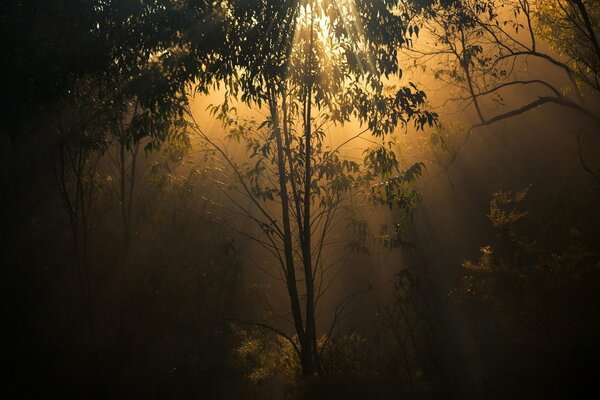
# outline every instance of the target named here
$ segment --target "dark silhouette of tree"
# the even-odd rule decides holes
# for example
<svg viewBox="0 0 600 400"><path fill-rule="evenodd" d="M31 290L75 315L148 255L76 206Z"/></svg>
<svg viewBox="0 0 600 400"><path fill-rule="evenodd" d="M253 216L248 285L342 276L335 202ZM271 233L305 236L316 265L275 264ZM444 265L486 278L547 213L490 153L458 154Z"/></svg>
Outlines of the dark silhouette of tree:
<svg viewBox="0 0 600 400"><path fill-rule="evenodd" d="M597 2L580 0L535 1L525 0L503 1L471 1L433 1L424 8L420 2L414 3L422 15L415 20L415 25L430 38L428 45L411 47L407 53L423 64L428 62L436 78L459 90L458 95L449 97L446 104L453 101L462 109L472 108L478 121L466 130L465 143L474 130L517 117L549 103L578 112L598 127L600 119L597 109L600 53L598 47L599 8ZM518 104L506 103L504 96L510 89L528 87L534 98ZM586 164L580 147L583 168L599 182L598 174ZM545 67L557 72L558 79L549 77L543 72ZM566 88L561 81L569 82ZM454 161L456 153L449 162Z"/></svg>
<svg viewBox="0 0 600 400"><path fill-rule="evenodd" d="M0 133L2 137L2 191L10 195L1 196L7 231L22 225L36 206L30 191L41 189L27 181L29 176L42 176L48 171L69 221L73 247L72 264L79 277L82 307L87 319L90 353L95 353L96 375L100 375L96 341L97 291L95 281L96 263L90 260L95 233L100 223L96 206L98 194L98 165L116 147L119 155L115 160L122 220L121 295L130 289L128 279L129 251L134 235L133 221L137 156L142 151L148 153L159 149L167 138L180 134L180 121L187 103L187 88L200 69L199 62L220 44L219 18L215 17L215 3L207 1L78 1L62 0L51 2L29 0L2 4L2 52L13 61L2 64L1 114ZM26 155L31 152L32 147L42 155L32 162ZM18 246L5 243L9 260ZM43 186L47 196L52 196L51 188ZM19 270L18 259L15 254L14 269Z"/></svg>
<svg viewBox="0 0 600 400"><path fill-rule="evenodd" d="M297 351L304 376L321 373L316 318L317 302L328 284L322 282L328 266L324 260L327 244L334 228L351 214L340 215L340 210L365 201L392 207L407 212L415 201L415 194L409 187L422 170L419 163L403 171L397 158L394 137L396 127L412 123L419 129L435 124L436 114L421 110L426 95L413 86L387 89L384 79L401 74L396 50L405 43L406 18L395 13L398 2L384 1L347 3L321 2L232 1L227 4L228 30L225 37L232 52L223 59L239 72L225 80L226 93L224 102L211 110L228 129L230 138L247 146L250 168L236 161L219 142L212 138L194 121L192 127L206 142L210 150L232 173L236 188L231 194L229 185L222 189L234 212L253 221L263 233L264 239L250 237L271 254L281 269L281 280L288 292L292 322L297 340L285 334L283 329L271 327L287 338ZM337 146L331 146L331 126L343 125L353 119L359 121L363 130ZM268 113L264 121L243 121L236 116L235 101ZM352 160L344 151L345 146L357 139L375 145L364 150L362 161ZM380 238L389 246L403 244L399 223L395 228L380 234ZM354 250L363 250L366 232L364 220L355 223L357 238Z"/></svg>

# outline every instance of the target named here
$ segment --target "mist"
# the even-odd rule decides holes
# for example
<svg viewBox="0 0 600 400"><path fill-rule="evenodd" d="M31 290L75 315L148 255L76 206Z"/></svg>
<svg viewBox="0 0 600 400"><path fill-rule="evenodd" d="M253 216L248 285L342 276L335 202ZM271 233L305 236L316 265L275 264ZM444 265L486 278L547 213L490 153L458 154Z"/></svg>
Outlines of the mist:
<svg viewBox="0 0 600 400"><path fill-rule="evenodd" d="M60 2L25 1L3 6L2 116L0 126L1 249L5 363L8 370L0 390L1 398L400 399L568 398L593 392L600 354L600 206L600 9L593 1L409 1L315 0L284 2L237 0L222 2ZM13 40L17 29L28 34Z"/></svg>

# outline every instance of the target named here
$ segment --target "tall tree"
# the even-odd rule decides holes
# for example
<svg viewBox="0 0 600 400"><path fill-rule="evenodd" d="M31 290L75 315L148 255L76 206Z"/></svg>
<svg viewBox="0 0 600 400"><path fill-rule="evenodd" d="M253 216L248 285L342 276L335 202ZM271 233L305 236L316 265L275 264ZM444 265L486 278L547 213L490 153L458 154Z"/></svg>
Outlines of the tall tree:
<svg viewBox="0 0 600 400"><path fill-rule="evenodd" d="M297 351L304 376L321 373L316 316L317 303L327 285L321 285L328 267L324 250L335 227L348 219L349 213L341 214L364 202L396 207L407 213L417 196L409 187L420 173L421 163L403 170L396 154L395 135L397 126L412 123L418 128L435 124L436 115L421 109L426 96L413 85L395 88L386 82L401 75L397 51L405 42L407 16L398 12L400 5L398 1L243 1L229 1L224 8L227 18L225 39L231 52L219 60L237 72L225 81L225 101L212 110L228 129L230 138L247 145L250 167L240 163L223 146L194 123L193 127L232 174L237 193L223 192L234 212L256 223L264 235L262 239L246 234L269 252L280 267L290 304L289 308L296 339L285 334L285 329L270 327L288 338ZM359 121L363 130L344 141L333 137L331 126L342 126L351 121ZM265 120L243 120L236 115L235 102L266 113ZM401 244L401 224L381 234L380 238L388 245ZM364 220L351 225L360 238L353 242L356 250L364 249L366 230ZM347 145L358 140L365 146L362 160L357 161L346 151Z"/></svg>

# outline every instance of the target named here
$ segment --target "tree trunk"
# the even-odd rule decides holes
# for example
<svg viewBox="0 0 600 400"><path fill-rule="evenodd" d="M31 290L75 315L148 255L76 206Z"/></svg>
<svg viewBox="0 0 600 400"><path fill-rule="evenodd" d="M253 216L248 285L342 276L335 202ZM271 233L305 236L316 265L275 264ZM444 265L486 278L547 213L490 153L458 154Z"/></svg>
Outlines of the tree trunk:
<svg viewBox="0 0 600 400"><path fill-rule="evenodd" d="M273 126L273 130L277 148L277 159L279 179L279 189L281 197L282 222L283 226L283 241L284 249L286 281L288 293L290 299L295 328L300 344L300 356L303 376L307 377L315 374L311 341L306 332L304 326L297 284L294 261L292 233L290 221L289 202L289 198L287 188L287 180L283 142L279 125L279 117L277 105L277 99L275 89L271 89L270 94L270 109Z"/></svg>

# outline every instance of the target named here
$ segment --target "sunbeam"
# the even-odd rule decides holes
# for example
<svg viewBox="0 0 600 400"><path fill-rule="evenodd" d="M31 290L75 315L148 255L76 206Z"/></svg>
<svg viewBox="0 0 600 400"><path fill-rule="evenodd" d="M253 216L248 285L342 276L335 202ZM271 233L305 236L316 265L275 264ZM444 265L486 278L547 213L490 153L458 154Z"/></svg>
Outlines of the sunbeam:
<svg viewBox="0 0 600 400"><path fill-rule="evenodd" d="M163 399L252 399L299 400L588 398L593 391L600 369L600 2L592 0L21 0L0 2L0 234L0 285L5 369L0 398Z"/></svg>

